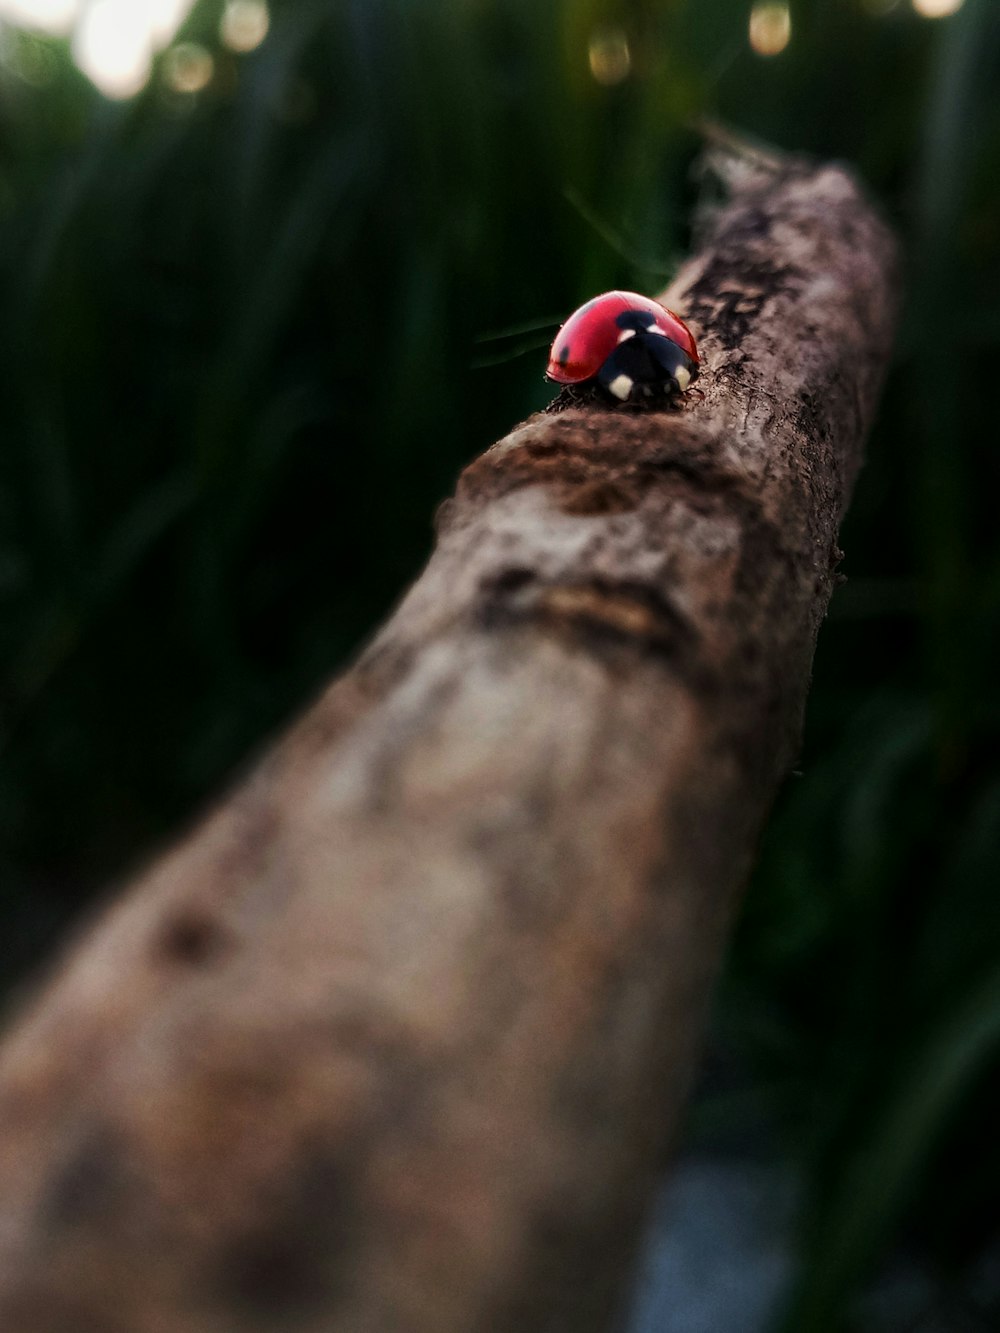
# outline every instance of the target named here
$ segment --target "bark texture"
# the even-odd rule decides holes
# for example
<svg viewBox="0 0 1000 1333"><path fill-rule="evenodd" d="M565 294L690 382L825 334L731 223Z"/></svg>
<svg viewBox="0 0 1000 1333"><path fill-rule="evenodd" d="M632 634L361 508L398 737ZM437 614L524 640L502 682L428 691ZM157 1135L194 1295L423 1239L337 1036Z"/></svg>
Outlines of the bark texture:
<svg viewBox="0 0 1000 1333"><path fill-rule="evenodd" d="M424 574L367 651L214 814L104 914L12 1030L0 1054L0 1328L25 1333L583 1333L612 1326L656 1164L683 1102L733 905L767 807L795 755L816 632L836 576L836 536L889 351L893 302L893 243L842 169L756 165L739 175L704 244L664 298L688 318L700 340L705 373L681 406L640 413L567 398L517 428L469 467L439 514L438 546Z"/></svg>

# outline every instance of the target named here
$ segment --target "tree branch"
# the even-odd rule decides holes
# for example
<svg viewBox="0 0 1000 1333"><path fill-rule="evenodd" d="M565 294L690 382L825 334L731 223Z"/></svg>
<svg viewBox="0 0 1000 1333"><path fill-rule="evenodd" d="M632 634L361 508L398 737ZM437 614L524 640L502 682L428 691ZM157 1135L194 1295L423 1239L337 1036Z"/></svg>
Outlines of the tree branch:
<svg viewBox="0 0 1000 1333"><path fill-rule="evenodd" d="M815 637L835 579L836 535L889 352L894 291L892 242L845 172L753 158L730 154L732 197L667 295L699 334L705 372L680 409L635 412L564 397L476 459L439 515L439 542L429 566L374 643L225 804L105 914L8 1037L0 1061L0 1326L24 1333L470 1333L606 1330L618 1306L660 1152L676 1127L734 903L773 792L795 756Z"/></svg>

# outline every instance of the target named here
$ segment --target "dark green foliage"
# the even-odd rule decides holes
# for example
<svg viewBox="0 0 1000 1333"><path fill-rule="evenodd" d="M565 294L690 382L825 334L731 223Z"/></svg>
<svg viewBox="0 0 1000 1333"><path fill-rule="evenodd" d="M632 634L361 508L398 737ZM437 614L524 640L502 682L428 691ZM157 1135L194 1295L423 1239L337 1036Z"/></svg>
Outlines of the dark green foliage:
<svg viewBox="0 0 1000 1333"><path fill-rule="evenodd" d="M430 516L463 462L548 396L540 374L553 325L582 299L611 284L656 291L686 245L696 116L710 113L783 146L852 160L866 176L907 241L909 299L899 352L844 540L848 578L821 638L802 764L767 835L719 1006L718 1041L740 1068L736 1131L748 1134L746 1105L762 1106L772 1141L808 1170L803 1262L787 1329L823 1333L850 1327L852 1295L892 1248L904 1247L958 1288L997 1232L1000 1011L1000 705L995 682L1000 631L996 364L1000 338L1000 11L992 0L968 0L956 18L928 23L903 4L880 18L850 0L801 0L789 51L770 61L748 51L745 0L283 0L261 51L238 60L217 44L218 5L204 0L183 34L213 49L217 77L197 99L168 92L161 77L131 105L103 104L55 44L10 33L0 88L0 812L4 979L14 981L107 880L150 853L343 663L418 569L430 545ZM620 25L632 43L632 76L612 88L594 82L586 54L595 32ZM705 1097L703 1120L724 1114Z"/></svg>

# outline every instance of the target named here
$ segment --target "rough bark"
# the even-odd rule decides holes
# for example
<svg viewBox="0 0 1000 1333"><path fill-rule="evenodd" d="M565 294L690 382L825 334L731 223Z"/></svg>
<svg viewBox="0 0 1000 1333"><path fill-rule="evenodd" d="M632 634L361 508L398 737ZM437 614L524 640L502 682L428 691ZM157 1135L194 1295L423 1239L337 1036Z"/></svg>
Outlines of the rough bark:
<svg viewBox="0 0 1000 1333"><path fill-rule="evenodd" d="M427 569L372 645L221 808L104 914L9 1035L0 1057L0 1327L24 1333L508 1333L606 1330L614 1320L656 1164L681 1109L736 894L772 795L795 755L815 636L835 579L836 536L891 343L893 251L888 235L842 169L757 165L739 177L705 244L665 296L699 334L705 374L681 406L637 413L568 399L517 428L467 469L439 516L439 542Z"/></svg>

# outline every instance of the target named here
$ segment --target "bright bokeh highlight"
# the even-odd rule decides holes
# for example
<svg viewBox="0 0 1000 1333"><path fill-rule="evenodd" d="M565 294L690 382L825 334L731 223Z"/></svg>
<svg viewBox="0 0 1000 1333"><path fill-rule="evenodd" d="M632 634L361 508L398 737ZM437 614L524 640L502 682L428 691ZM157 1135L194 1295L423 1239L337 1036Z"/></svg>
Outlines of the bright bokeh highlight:
<svg viewBox="0 0 1000 1333"><path fill-rule="evenodd" d="M103 94L114 100L132 97L148 83L155 54L168 45L191 8L193 0L0 0L0 19L55 35L71 35L71 48L77 65Z"/></svg>
<svg viewBox="0 0 1000 1333"><path fill-rule="evenodd" d="M70 31L77 18L81 8L80 0L0 0L0 17L18 25L37 29L55 34L64 35Z"/></svg>
<svg viewBox="0 0 1000 1333"><path fill-rule="evenodd" d="M154 45L160 49L171 40L192 6L193 0L139 0L135 7L147 11L149 25Z"/></svg>
<svg viewBox="0 0 1000 1333"><path fill-rule="evenodd" d="M626 34L621 28L608 26L596 29L590 39L588 54L590 70L595 80L602 85L611 86L623 82L629 75L631 68L631 53Z"/></svg>
<svg viewBox="0 0 1000 1333"><path fill-rule="evenodd" d="M751 11L749 22L749 41L752 48L757 54L768 57L776 56L785 50L791 38L791 18L789 6L783 3L764 3L754 5Z"/></svg>
<svg viewBox="0 0 1000 1333"><path fill-rule="evenodd" d="M131 97L142 89L148 81L153 58L153 42L148 10L134 0L93 0L83 10L72 39L72 51L77 65L98 88L110 98L119 99Z"/></svg>
<svg viewBox="0 0 1000 1333"><path fill-rule="evenodd" d="M232 50L241 54L254 50L264 41L270 27L270 16L265 0L229 0L223 13L220 25L220 34L224 43Z"/></svg>
<svg viewBox="0 0 1000 1333"><path fill-rule="evenodd" d="M912 0L913 7L918 14L927 18L938 18L950 16L960 9L965 0Z"/></svg>
<svg viewBox="0 0 1000 1333"><path fill-rule="evenodd" d="M165 56L163 68L165 83L176 92L186 94L194 94L204 89L210 83L214 73L215 63L211 53L198 43L184 42L170 49Z"/></svg>

